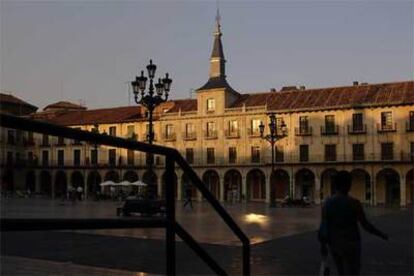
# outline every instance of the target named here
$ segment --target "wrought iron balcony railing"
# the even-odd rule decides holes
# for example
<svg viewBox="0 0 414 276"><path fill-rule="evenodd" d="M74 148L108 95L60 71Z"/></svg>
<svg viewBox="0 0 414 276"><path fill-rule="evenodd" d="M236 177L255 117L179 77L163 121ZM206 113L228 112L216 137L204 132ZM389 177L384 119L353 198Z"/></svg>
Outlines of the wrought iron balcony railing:
<svg viewBox="0 0 414 276"><path fill-rule="evenodd" d="M396 132L397 130L397 123L393 123L395 124L377 124L377 132L379 133Z"/></svg>
<svg viewBox="0 0 414 276"><path fill-rule="evenodd" d="M312 127L295 127L295 136L311 136L312 134Z"/></svg>
<svg viewBox="0 0 414 276"><path fill-rule="evenodd" d="M321 126L321 135L338 135L339 133L339 126L337 125L333 125L331 126Z"/></svg>
<svg viewBox="0 0 414 276"><path fill-rule="evenodd" d="M367 133L367 129L366 124L362 124L364 125L349 125L347 126L348 134L355 135L361 134L365 134Z"/></svg>

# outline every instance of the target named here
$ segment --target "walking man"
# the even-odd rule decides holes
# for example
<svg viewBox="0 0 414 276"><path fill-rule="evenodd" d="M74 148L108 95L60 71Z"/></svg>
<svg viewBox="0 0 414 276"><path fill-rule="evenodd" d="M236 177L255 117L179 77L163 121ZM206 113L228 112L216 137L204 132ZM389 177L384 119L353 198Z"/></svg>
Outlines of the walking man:
<svg viewBox="0 0 414 276"><path fill-rule="evenodd" d="M192 191L188 184L185 190L185 201L183 206L184 208L188 205L190 206L191 210L193 210L192 199Z"/></svg>
<svg viewBox="0 0 414 276"><path fill-rule="evenodd" d="M322 208L322 220L318 236L321 246L322 255L327 254L327 246L329 246L330 251L336 265L339 275L359 275L361 263L361 243L358 222L367 232L388 241L388 236L372 225L367 219L360 201L348 195L351 187L351 173L344 171L339 171L335 178L336 193L326 200Z"/></svg>

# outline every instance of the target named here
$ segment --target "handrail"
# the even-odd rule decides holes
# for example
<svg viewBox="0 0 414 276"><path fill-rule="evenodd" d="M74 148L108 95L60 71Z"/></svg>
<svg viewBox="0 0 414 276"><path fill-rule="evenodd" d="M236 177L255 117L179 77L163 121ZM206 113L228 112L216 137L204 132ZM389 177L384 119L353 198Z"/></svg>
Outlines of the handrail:
<svg viewBox="0 0 414 276"><path fill-rule="evenodd" d="M167 157L166 169L167 173L171 173L174 169L174 162L176 162L187 175L191 181L216 211L223 220L242 243L243 253L243 275L250 275L250 242L248 238L242 231L227 212L214 197L191 167L176 149L158 145L150 145L146 143L85 131L66 127L48 123L0 113L0 126L8 128L11 128L57 136L105 145L131 149L154 154L163 155ZM166 237L167 245L167 252L175 254L175 250L171 250L169 241L175 243L175 239L171 234L171 228L175 227L170 220L175 221L174 208L173 196L167 198L167 233ZM167 271L175 271L175 265L171 261L167 260ZM171 186L166 193L173 195L174 191ZM171 258L175 261L175 255Z"/></svg>

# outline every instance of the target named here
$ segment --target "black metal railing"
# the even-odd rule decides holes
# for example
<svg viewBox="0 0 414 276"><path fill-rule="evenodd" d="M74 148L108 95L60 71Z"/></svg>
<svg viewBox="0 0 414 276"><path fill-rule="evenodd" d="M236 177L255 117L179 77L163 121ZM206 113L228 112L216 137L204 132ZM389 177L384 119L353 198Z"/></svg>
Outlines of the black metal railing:
<svg viewBox="0 0 414 276"><path fill-rule="evenodd" d="M326 126L321 126L321 135L326 135L324 136L331 135L338 135L339 133L339 126L337 125L324 125Z"/></svg>
<svg viewBox="0 0 414 276"><path fill-rule="evenodd" d="M367 129L366 124L362 124L364 125L349 125L347 126L348 132L348 134L356 135L359 134L365 134L367 133Z"/></svg>
<svg viewBox="0 0 414 276"><path fill-rule="evenodd" d="M295 127L295 136L311 136L312 134L312 127L308 126L310 127Z"/></svg>
<svg viewBox="0 0 414 276"><path fill-rule="evenodd" d="M174 179L175 163L184 171L185 171L190 181L201 193L232 231L240 240L242 244L243 257L242 262L242 270L244 275L250 275L250 242L248 238L218 201L211 193L192 168L179 153L176 149L134 141L124 139L65 127L4 114L0 114L0 126L9 128L13 128L41 133L51 135L109 146L129 149L154 154L162 155L166 157L166 179ZM175 247L175 234L179 235L182 240L218 275L226 275L226 273L208 253L201 248L198 244L175 220L175 197L174 185L166 185L166 214L165 219L144 219L140 220L118 219L19 219L1 218L1 231L25 231L48 230L81 229L135 228L140 227L152 228L153 227L161 227L166 229L166 275L175 275L176 272L175 267L176 260Z"/></svg>

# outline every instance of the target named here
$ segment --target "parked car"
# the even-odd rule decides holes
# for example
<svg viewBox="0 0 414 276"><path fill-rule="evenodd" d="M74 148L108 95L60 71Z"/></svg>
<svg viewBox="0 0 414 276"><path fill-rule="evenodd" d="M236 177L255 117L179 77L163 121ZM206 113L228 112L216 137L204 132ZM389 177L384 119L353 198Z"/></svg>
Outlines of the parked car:
<svg viewBox="0 0 414 276"><path fill-rule="evenodd" d="M165 201L157 199L145 199L133 197L134 198L126 198L125 202L124 202L122 207L117 207L117 216L131 216L131 214L138 214L142 216L150 216L158 214L163 216L165 213Z"/></svg>

